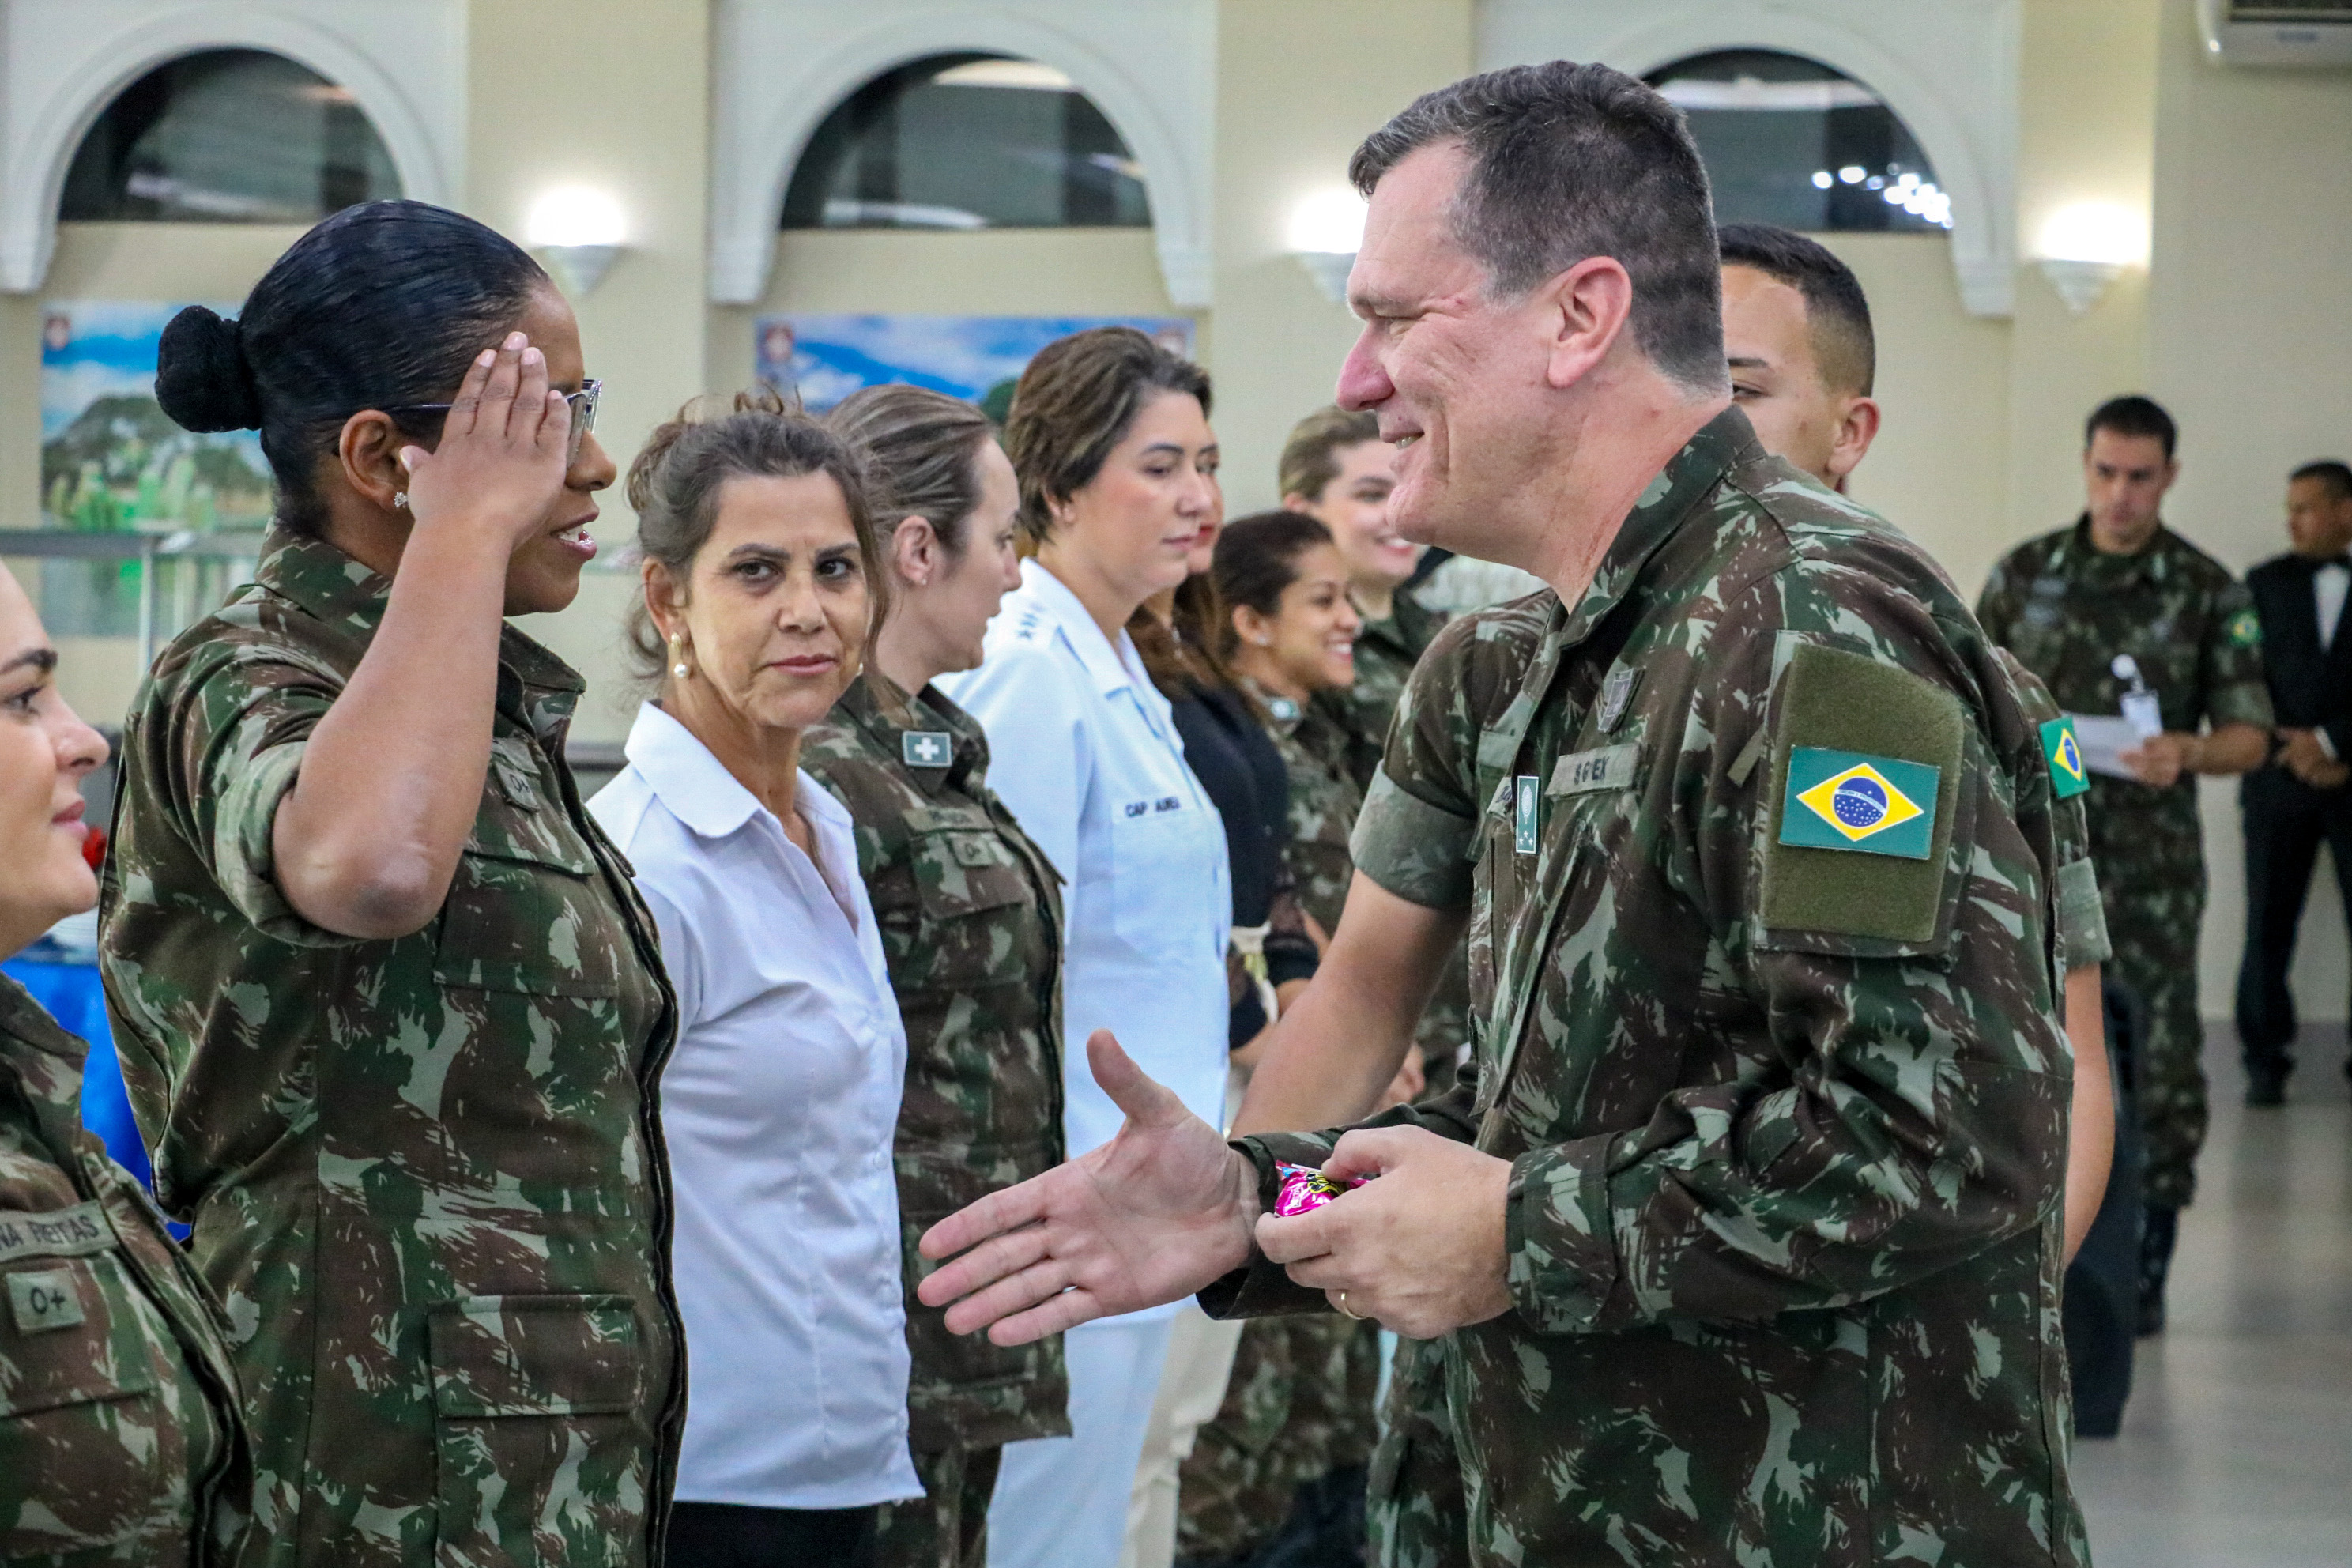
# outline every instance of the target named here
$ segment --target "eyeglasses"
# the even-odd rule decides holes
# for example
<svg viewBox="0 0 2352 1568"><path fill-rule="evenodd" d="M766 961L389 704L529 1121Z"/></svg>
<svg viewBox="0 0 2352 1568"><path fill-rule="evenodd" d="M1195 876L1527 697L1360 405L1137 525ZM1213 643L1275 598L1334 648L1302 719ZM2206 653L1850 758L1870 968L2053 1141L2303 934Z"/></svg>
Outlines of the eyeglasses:
<svg viewBox="0 0 2352 1568"><path fill-rule="evenodd" d="M571 415L566 463L567 468L578 461L584 438L593 429L603 385L601 379L583 379L579 391L563 395ZM446 415L456 405L446 403L407 405L383 410L396 417L405 415Z"/></svg>

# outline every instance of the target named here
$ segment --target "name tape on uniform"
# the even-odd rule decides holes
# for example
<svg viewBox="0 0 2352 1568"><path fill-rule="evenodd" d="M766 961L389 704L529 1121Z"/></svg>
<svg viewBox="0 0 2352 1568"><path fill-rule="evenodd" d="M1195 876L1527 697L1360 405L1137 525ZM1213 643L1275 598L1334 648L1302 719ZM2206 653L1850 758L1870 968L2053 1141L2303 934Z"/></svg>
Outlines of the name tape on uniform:
<svg viewBox="0 0 2352 1568"><path fill-rule="evenodd" d="M89 1256L113 1248L118 1241L100 1202L94 1200L68 1208L35 1214L15 1213L0 1215L0 1265L26 1258Z"/></svg>
<svg viewBox="0 0 2352 1568"><path fill-rule="evenodd" d="M1780 843L1786 846L1865 853L1920 860L1930 857L1941 771L1935 766L1820 748L1798 747L1791 751Z"/></svg>
<svg viewBox="0 0 2352 1568"><path fill-rule="evenodd" d="M1640 745L1629 742L1574 753L1558 759L1547 793L1554 796L1632 787L1639 761Z"/></svg>

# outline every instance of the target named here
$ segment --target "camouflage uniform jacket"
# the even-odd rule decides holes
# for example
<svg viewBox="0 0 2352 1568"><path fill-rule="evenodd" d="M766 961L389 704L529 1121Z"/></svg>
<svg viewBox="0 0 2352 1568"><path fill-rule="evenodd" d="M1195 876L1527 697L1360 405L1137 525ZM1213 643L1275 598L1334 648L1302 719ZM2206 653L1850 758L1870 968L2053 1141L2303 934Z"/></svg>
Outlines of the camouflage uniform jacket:
<svg viewBox="0 0 2352 1568"><path fill-rule="evenodd" d="M1060 1337L1010 1349L945 1330L942 1310L921 1304L914 1288L935 1267L915 1246L925 1228L988 1193L1043 1173L1063 1160L1060 976L1059 876L984 783L989 752L980 725L934 689L926 689L899 717L896 688L877 697L878 673L853 684L826 721L804 732L800 764L847 805L909 1047L894 1153L902 1225L906 1312L910 1354L910 1446L920 1454L1068 1434L1066 1374Z"/></svg>
<svg viewBox="0 0 2352 1568"><path fill-rule="evenodd" d="M1282 854L1301 906L1328 934L1337 928L1354 871L1349 839L1362 804L1362 789L1349 770L1349 752L1354 739L1331 703L1313 701L1302 703L1269 693L1253 682L1250 687L1270 716L1267 729L1283 761L1287 782L1289 837Z"/></svg>
<svg viewBox="0 0 2352 1568"><path fill-rule="evenodd" d="M493 751L478 816L441 912L418 933L391 941L348 939L305 921L273 881L273 823L314 728L361 662L391 585L324 542L279 535L268 543L256 581L173 642L140 691L126 727L115 833L101 902L102 971L128 1089L152 1148L163 1208L193 1222L192 1256L225 1303L257 1450L252 1562L365 1565L641 1564L658 1561L684 1409L683 1352L668 1266L672 1208L655 1089L675 1034L676 1008L628 869L583 811L562 753L580 677L512 627L502 632Z"/></svg>
<svg viewBox="0 0 2352 1568"><path fill-rule="evenodd" d="M2116 714L2129 685L2111 669L2116 655L2130 654L2159 703L2166 730L2195 734L2205 721L2272 726L2272 710L2260 653L2260 629L2250 594L2221 564L2166 527L2136 556L2109 555L2092 546L2087 518L2017 547L1996 565L1977 608L1987 635L2041 679L2062 709L2076 714ZM2085 802L2094 858L2110 883L2131 883L2195 868L2201 852L2195 779L2187 774L2163 790L2126 779L2093 773Z"/></svg>
<svg viewBox="0 0 2352 1568"><path fill-rule="evenodd" d="M15 981L0 975L0 1558L11 1563L131 1564L141 1568L186 1568L228 1562L247 1516L251 1463L220 1315L138 1183L81 1127L79 1107L86 1046L58 1027Z"/></svg>
<svg viewBox="0 0 2352 1568"><path fill-rule="evenodd" d="M1424 906L1470 909L1475 994L1487 1005L1475 1089L1380 1118L1465 1140L1510 1163L1505 1262L1513 1310L1446 1336L1444 1356L1477 1563L1846 1564L1915 1560L1953 1568L2088 1561L2066 1473L2070 1415L2060 1321L2061 1203L2072 1058L2055 1016L2048 769L1993 652L1948 580L1896 531L1764 453L1736 408L1704 429L1645 490L1572 611L1549 592L1455 621L1421 666L1355 839L1360 869ZM1892 778L1919 851L1840 852L1825 787L1852 776L1849 756ZM1262 1260L1203 1293L1217 1312L1318 1309L1324 1303ZM1337 1132L1243 1140L1269 1198L1276 1157L1318 1163ZM1895 818L1893 804L1861 819L1865 837Z"/></svg>
<svg viewBox="0 0 2352 1568"><path fill-rule="evenodd" d="M1347 716L1347 729L1351 738L1349 763L1360 788L1369 788L1378 769L1386 738L1417 662L1445 624L1446 616L1423 605L1408 593L1398 592L1388 617L1364 619L1354 647L1356 679L1350 688L1322 694L1318 702Z"/></svg>
<svg viewBox="0 0 2352 1568"><path fill-rule="evenodd" d="M1356 680L1349 689L1318 694L1312 707L1340 718L1348 734L1347 763L1360 790L1372 786L1399 704L1419 659L1447 621L1445 616L1421 605L1411 594L1399 592L1389 617L1365 620L1355 645ZM1458 949L1444 972L1421 1020L1417 1037L1433 1089L1450 1081L1454 1060L1472 1032L1472 1015L1465 955Z"/></svg>

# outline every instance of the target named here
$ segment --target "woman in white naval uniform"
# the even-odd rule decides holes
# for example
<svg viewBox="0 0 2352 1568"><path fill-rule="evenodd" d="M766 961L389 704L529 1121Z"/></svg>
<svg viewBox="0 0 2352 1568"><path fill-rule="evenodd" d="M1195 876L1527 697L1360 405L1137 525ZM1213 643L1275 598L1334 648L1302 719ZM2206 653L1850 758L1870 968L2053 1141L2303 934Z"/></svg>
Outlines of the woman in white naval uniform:
<svg viewBox="0 0 2352 1568"><path fill-rule="evenodd" d="M1189 548L1220 514L1207 374L1130 328L1076 333L1042 350L1019 381L1007 422L1007 446L1021 483L1021 524L1038 549L987 633L982 665L950 685L950 694L985 727L992 752L991 784L1066 878L1066 1137L1072 1159L1111 1140L1122 1115L1090 1077L1084 1043L1095 1029L1110 1028L1139 1066L1211 1123L1222 1122L1228 1008L1224 960L1232 905L1222 820L1185 762L1168 703L1148 678L1123 626L1144 599L1183 580ZM1066 1334L1072 1436L1008 1444L990 1516L989 1568L1114 1568L1126 1531L1131 1485L1165 1357L1173 1306L1090 1322Z"/></svg>

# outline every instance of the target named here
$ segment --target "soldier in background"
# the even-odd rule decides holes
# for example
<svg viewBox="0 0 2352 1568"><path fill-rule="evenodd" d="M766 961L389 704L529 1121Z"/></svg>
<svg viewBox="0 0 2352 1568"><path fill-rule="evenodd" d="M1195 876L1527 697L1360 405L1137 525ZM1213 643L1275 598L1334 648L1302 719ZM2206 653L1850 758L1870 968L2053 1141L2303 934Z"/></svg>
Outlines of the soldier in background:
<svg viewBox="0 0 2352 1568"><path fill-rule="evenodd" d="M128 1568L208 1568L231 1563L251 1508L250 1454L219 1310L138 1183L81 1124L80 1107L86 1045L60 1029L16 980L0 974L0 1558L11 1563L124 1564ZM107 743L68 708L55 686L57 656L15 576L0 565L0 959L17 952L60 920L87 911L98 896L85 850L79 784L106 760Z"/></svg>
<svg viewBox="0 0 2352 1568"><path fill-rule="evenodd" d="M1313 517L1328 528L1349 574L1349 591L1364 621L1356 641L1356 683L1331 700L1353 714L1350 729L1360 739L1353 770L1367 784L1413 666L1444 621L1401 589L1412 578L1424 547L1398 534L1389 519L1388 499L1393 487L1393 450L1380 437L1377 421L1367 413L1329 406L1312 413L1293 427L1281 454L1278 475L1283 508Z"/></svg>
<svg viewBox="0 0 2352 1568"><path fill-rule="evenodd" d="M850 686L825 721L803 732L800 764L847 806L908 1047L894 1152L904 1251L911 1448L925 1499L884 1506L877 1560L887 1568L982 1568L989 1505L1005 1442L1069 1435L1064 1350L1059 1336L1011 1349L951 1335L913 1292L927 1268L914 1244L929 1224L985 1192L1049 1168L1062 1159L1059 877L985 784L989 747L978 724L930 684L937 675L979 664L982 637L1004 593L1020 581L1013 546L1017 483L985 417L965 403L926 389L896 385L860 390L830 413L826 423L866 457L875 486L877 531L887 530L892 603L863 678Z"/></svg>
<svg viewBox="0 0 2352 1568"><path fill-rule="evenodd" d="M2075 524L2022 543L1996 564L1977 609L1988 634L2042 679L2084 733L2090 787L2085 805L2116 976L2146 1006L2146 1045L2133 1070L2146 1152L2139 1331L2160 1332L2179 1211L2191 1201L2208 1117L2196 962L2207 888L2194 776L2241 774L2264 761L2273 713L2262 668L2260 624L2246 590L2218 563L2161 523L2161 500L2178 476L2176 425L2161 406L2140 395L2105 402L2087 420L2084 465L2089 504ZM2134 743L2101 745L2099 733L2133 728Z"/></svg>
<svg viewBox="0 0 2352 1568"><path fill-rule="evenodd" d="M1331 406L1309 416L1294 427L1282 454L1278 476L1285 509L1310 515L1328 527L1349 574L1349 592L1364 620L1355 642L1356 681L1350 688L1318 698L1340 716L1349 736L1349 764L1360 789L1370 788L1402 692L1416 662L1446 621L1444 615L1429 609L1402 586L1412 579L1424 548L1399 534L1387 517L1395 451L1380 437L1377 421L1368 413ZM1423 1013L1417 1038L1427 1092L1443 1093L1470 1035L1466 958L1457 953Z"/></svg>
<svg viewBox="0 0 2352 1568"><path fill-rule="evenodd" d="M1465 928L1486 1014L1476 1085L1358 1130L1221 1139L1098 1033L1089 1059L1129 1120L1112 1144L945 1221L923 1240L929 1257L971 1249L924 1282L953 1328L1016 1341L1192 1289L1220 1312L1336 1310L1443 1343L1476 1564L1644 1560L1813 1564L1825 1553L2081 1564L2088 1556L2067 1479L2057 1314L2068 1067L2049 961L2051 840L2038 746L1995 655L1938 569L1896 531L1767 457L1729 398L1706 179L1682 117L1643 85L1605 68L1557 63L1487 73L1424 97L1367 141L1350 169L1371 205L1349 300L1368 324L1341 376L1344 400L1375 409L1400 452L1396 520L1416 535L1538 570L1553 590L1450 625L1417 669L1353 841L1358 875L1323 969L1280 1026L1306 1042L1259 1070L1243 1120L1265 1126L1330 1068L1374 1089ZM1288 1164L1353 1187L1310 1213L1271 1215Z"/></svg>

